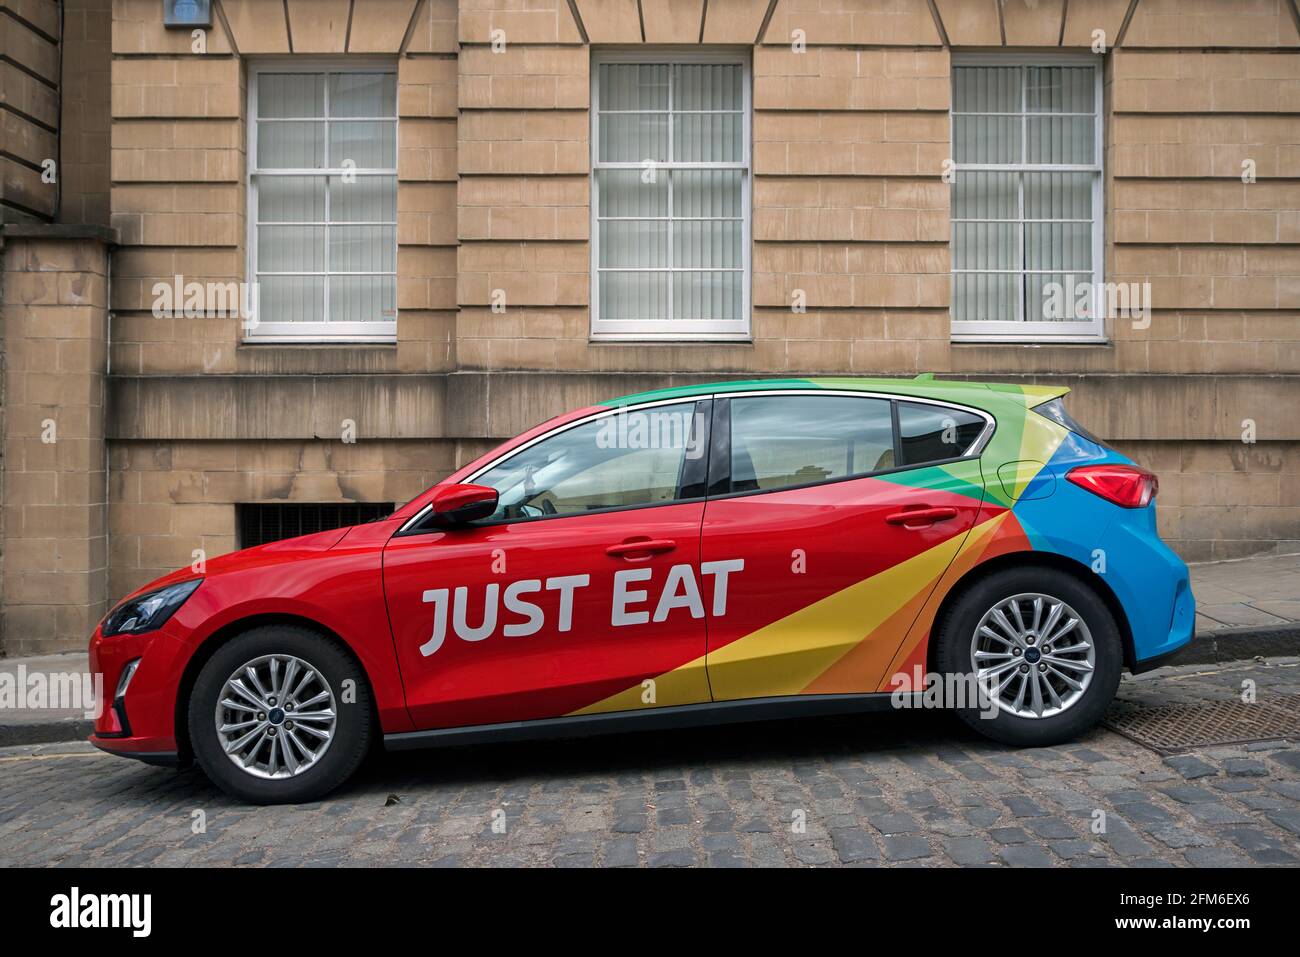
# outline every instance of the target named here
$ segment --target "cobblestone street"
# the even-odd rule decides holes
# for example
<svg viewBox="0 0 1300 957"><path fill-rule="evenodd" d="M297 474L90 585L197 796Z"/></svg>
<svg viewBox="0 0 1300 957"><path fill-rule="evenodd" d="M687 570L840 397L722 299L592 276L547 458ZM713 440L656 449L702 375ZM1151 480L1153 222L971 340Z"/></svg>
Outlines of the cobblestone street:
<svg viewBox="0 0 1300 957"><path fill-rule="evenodd" d="M1216 866L1293 865L1300 862L1300 741L1209 747L1167 759L1105 728L1064 747L1017 752L986 743L943 714L892 713L579 741L376 755L356 781L323 802L299 807L245 807L224 796L196 770L179 774L101 755L85 744L0 750L0 866L12 865L787 865ZM1221 666L1186 666L1124 680L1120 698L1150 704L1230 700L1254 680L1260 700L1300 692L1300 659L1274 659Z"/></svg>

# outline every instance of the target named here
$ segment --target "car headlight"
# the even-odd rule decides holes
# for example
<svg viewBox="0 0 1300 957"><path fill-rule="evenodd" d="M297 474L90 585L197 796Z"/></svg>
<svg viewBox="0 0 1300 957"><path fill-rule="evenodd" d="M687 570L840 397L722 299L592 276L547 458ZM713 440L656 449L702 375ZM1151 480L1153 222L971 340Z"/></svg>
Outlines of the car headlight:
<svg viewBox="0 0 1300 957"><path fill-rule="evenodd" d="M162 588L133 598L114 608L105 618L101 626L101 634L105 637L127 634L140 634L160 628L201 584L202 579L195 579Z"/></svg>

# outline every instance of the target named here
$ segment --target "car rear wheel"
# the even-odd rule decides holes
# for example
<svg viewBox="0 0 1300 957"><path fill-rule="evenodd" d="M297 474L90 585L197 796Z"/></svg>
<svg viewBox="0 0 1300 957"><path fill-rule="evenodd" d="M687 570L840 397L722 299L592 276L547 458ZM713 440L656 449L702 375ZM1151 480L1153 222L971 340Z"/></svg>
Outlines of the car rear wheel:
<svg viewBox="0 0 1300 957"><path fill-rule="evenodd" d="M1115 618L1099 595L1080 579L1054 568L1020 567L994 573L963 592L947 615L938 633L937 664L944 675L961 677L966 699L955 702L958 715L974 729L995 740L1019 746L1046 746L1070 740L1094 726L1103 716L1118 687L1122 665L1122 643Z"/></svg>
<svg viewBox="0 0 1300 957"><path fill-rule="evenodd" d="M307 629L289 626L265 626L243 633L221 646L200 672L189 701L188 724L195 757L207 776L231 795L259 804L307 802L328 793L349 778L364 758L371 740L372 710L368 685L358 664L335 642Z"/></svg>

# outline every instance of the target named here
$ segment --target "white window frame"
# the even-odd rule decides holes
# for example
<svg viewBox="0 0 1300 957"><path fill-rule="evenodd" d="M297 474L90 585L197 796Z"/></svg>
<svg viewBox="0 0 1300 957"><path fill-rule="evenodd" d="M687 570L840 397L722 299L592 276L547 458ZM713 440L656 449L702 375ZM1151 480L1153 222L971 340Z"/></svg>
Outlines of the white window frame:
<svg viewBox="0 0 1300 957"><path fill-rule="evenodd" d="M590 311L592 340L613 341L747 341L751 339L752 277L752 72L750 51L700 49L696 50L648 47L635 49L596 51L592 53L591 78L590 180L591 210ZM739 64L742 68L742 156L740 162L656 162L654 169L667 172L680 169L741 170L742 266L738 269L698 269L672 266L672 228L668 230L668 266L646 271L670 273L669 310L672 306L671 272L742 271L742 303L740 320L604 320L599 313L599 284L602 271L630 271L619 267L600 268L600 216L597 171L607 169L644 169L641 162L603 162L598 159L600 106L599 65L609 63L682 64ZM672 88L670 79L668 114L669 156L672 152ZM672 179L668 177L668 222L672 222Z"/></svg>
<svg viewBox="0 0 1300 957"><path fill-rule="evenodd" d="M1027 172L1093 172L1092 205L1092 270L1089 276L1080 275L1075 282L1090 281L1096 290L1104 280L1105 231L1104 212L1104 114L1103 58L1090 54L953 54L951 63L954 69L961 66L1070 66L1092 66L1094 70L1094 158L1090 164L1037 164L1022 162L1007 164L974 164L953 162L953 174L960 178L962 171ZM953 315L956 301L956 276L960 273L989 272L1011 272L1007 270L950 269L950 308L951 340L957 342L1054 342L1097 343L1106 341L1104 306L1094 303L1094 318L1080 321L1018 321L1024 314L1025 274L1049 270L1025 270L1024 265L1024 198L1023 177L1018 177L1018 224L1019 263L1017 289L1017 320L957 321ZM1022 79L1020 109L1022 150L1027 143L1025 84ZM956 111L949 108L950 144L955 144L954 132ZM951 244L956 245L956 224L965 220L952 219Z"/></svg>
<svg viewBox="0 0 1300 957"><path fill-rule="evenodd" d="M246 268L250 284L258 280L258 229L259 223L257 193L258 176L313 176L326 180L325 215L329 219L328 179L350 173L360 176L398 176L398 168L346 168L329 166L329 74L358 73L386 73L396 75L398 65L391 59L350 57L346 59L257 60L249 62L247 78L247 111L248 151L245 182L247 199ZM326 168L259 170L257 157L258 135L258 79L262 73L327 73L323 118L302 118L303 121L325 122L325 148ZM324 311L320 322L279 322L266 320L258 303L257 323L245 331L244 341L252 343L395 342L397 331L396 298L393 321L371 322L329 322L329 277L337 275L388 275L387 272L346 273L329 270L327 247L324 292ZM395 110L393 117L347 117L348 121L393 121L396 127L394 161L400 156L400 110ZM392 226L396 237L397 222L346 224ZM394 280L396 284L398 243L394 238Z"/></svg>

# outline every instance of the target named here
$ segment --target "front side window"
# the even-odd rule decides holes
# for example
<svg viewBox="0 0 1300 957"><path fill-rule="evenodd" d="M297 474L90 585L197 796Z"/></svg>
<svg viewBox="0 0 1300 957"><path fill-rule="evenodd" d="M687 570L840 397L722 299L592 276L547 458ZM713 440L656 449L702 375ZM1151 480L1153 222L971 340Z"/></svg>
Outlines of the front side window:
<svg viewBox="0 0 1300 957"><path fill-rule="evenodd" d="M952 257L952 332L954 339L1011 340L1094 340L1104 335L1102 277L1102 143L1100 70L1094 61L1026 62L975 58L955 60L952 72L952 146L955 176L951 187Z"/></svg>
<svg viewBox="0 0 1300 957"><path fill-rule="evenodd" d="M797 395L732 398L731 403L731 492L766 491L850 477L891 468L895 465L891 403L887 399Z"/></svg>
<svg viewBox="0 0 1300 957"><path fill-rule="evenodd" d="M625 57L599 54L593 65L593 202L592 331L595 338L628 339L746 338L749 334L750 140L749 60L737 55L717 54Z"/></svg>
<svg viewBox="0 0 1300 957"><path fill-rule="evenodd" d="M380 66L318 69L268 65L250 69L249 202L250 273L257 286L257 320L248 325L249 340L392 341L396 335L397 116L395 72Z"/></svg>
<svg viewBox="0 0 1300 957"><path fill-rule="evenodd" d="M471 480L498 490L498 509L488 521L527 519L579 514L599 510L670 503L679 498L687 459L702 456L703 419L694 401L606 415L565 430L525 448Z"/></svg>

